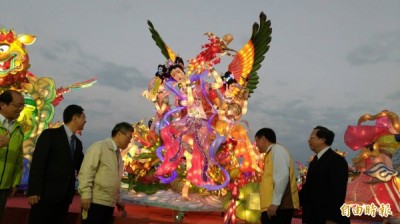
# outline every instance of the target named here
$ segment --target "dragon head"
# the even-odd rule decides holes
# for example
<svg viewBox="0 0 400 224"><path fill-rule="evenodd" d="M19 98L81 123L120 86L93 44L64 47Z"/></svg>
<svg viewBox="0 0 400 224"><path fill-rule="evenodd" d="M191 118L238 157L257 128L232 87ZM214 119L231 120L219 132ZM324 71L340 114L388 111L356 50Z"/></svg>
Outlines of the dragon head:
<svg viewBox="0 0 400 224"><path fill-rule="evenodd" d="M17 36L14 30L0 29L0 87L5 88L9 87L16 83L20 83L21 81L25 81L25 74L29 66L29 59L27 51L24 46L33 44L36 38L35 36L31 35L22 34Z"/></svg>

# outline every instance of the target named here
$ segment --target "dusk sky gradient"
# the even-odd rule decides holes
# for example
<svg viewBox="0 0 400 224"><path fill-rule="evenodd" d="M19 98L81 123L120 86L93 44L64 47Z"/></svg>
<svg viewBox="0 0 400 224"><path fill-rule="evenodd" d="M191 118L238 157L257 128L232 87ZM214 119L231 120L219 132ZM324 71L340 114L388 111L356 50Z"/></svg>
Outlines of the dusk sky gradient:
<svg viewBox="0 0 400 224"><path fill-rule="evenodd" d="M400 1L394 0L378 1L374 0L330 1L311 0L299 1L240 0L220 1L210 0L162 1L116 0L60 1L44 0L36 1L14 0L1 0L0 27L15 30L17 34L32 34L38 37L36 42L27 48L30 56L31 72L40 77L52 77L58 87L96 77L98 81L92 87L67 93L60 105L56 107L56 115L53 121L62 120L62 112L67 105L74 103L84 107L88 120L81 138L85 148L95 141L108 137L114 124L121 121L133 123L151 118L155 113L152 104L140 95L154 74L158 64L166 62L164 57L154 42L148 29L147 20L151 21L166 43L185 60L196 56L207 39L204 32L212 32L219 36L230 33L235 37L229 47L238 50L250 39L252 23L259 21L259 15L262 10L272 22L272 39L269 50L259 72L260 82L249 100L248 114L241 118L250 124L248 132L251 140L258 128L271 127L276 131L278 142L286 146L295 160L305 163L312 154L308 146L307 140L313 127L323 125L333 130L337 134L332 147L348 153L348 162L355 154L344 143L343 138L347 125L354 125L362 114L375 114L385 109L400 113ZM220 74L225 72L230 59L225 57L226 62L216 67Z"/></svg>

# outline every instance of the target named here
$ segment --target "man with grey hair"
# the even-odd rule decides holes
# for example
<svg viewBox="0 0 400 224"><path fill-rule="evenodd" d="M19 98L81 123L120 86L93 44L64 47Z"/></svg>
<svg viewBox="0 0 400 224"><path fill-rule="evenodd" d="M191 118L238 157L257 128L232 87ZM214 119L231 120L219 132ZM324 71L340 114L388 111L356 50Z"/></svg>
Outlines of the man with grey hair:
<svg viewBox="0 0 400 224"><path fill-rule="evenodd" d="M131 141L134 129L130 123L122 122L115 125L111 133L111 137L97 142L91 145L86 152L78 177L79 183L78 190L81 196L82 218L82 224L111 224L113 217L114 207L117 206L118 210L123 211L124 207L120 200L120 185L123 169L123 162L119 151L126 148Z"/></svg>

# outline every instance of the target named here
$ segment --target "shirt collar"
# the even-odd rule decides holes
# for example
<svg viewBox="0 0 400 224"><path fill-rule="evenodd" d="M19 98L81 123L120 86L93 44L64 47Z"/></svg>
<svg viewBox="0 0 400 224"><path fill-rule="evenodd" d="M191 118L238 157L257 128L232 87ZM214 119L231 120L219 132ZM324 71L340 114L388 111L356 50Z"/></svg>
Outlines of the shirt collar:
<svg viewBox="0 0 400 224"><path fill-rule="evenodd" d="M0 120L3 125L4 123L7 119L1 114L0 115Z"/></svg>
<svg viewBox="0 0 400 224"><path fill-rule="evenodd" d="M112 142L111 140L113 147L113 149L116 153L117 149L118 149L116 144L112 138Z"/></svg>
<svg viewBox="0 0 400 224"><path fill-rule="evenodd" d="M71 138L71 137L74 133L70 130L68 126L64 125L64 128L69 139Z"/></svg>
<svg viewBox="0 0 400 224"><path fill-rule="evenodd" d="M0 115L0 119L3 125L5 122L12 123L16 122L15 121L15 119L11 121L10 121L1 114Z"/></svg>
<svg viewBox="0 0 400 224"><path fill-rule="evenodd" d="M2 123L4 127L8 129L12 129L11 128L14 124L16 120L15 119L11 121L10 121L1 114L0 113L0 117L1 125Z"/></svg>
<svg viewBox="0 0 400 224"><path fill-rule="evenodd" d="M267 147L266 153L269 153L274 144L271 144L271 145Z"/></svg>
<svg viewBox="0 0 400 224"><path fill-rule="evenodd" d="M320 151L317 155L318 159L320 159L325 152L331 147L329 146L325 148Z"/></svg>

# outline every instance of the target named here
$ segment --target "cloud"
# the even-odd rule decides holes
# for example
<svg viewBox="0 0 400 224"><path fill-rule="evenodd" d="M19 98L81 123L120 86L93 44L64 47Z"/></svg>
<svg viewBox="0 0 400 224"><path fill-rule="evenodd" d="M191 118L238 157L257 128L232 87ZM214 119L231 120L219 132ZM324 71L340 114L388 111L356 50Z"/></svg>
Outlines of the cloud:
<svg viewBox="0 0 400 224"><path fill-rule="evenodd" d="M356 65L371 64L381 62L386 60L388 52L390 49L381 45L377 43L371 43L359 47L349 54L347 58L351 64Z"/></svg>
<svg viewBox="0 0 400 224"><path fill-rule="evenodd" d="M278 142L286 146L291 153L294 159L305 164L312 153L309 148L307 140L312 129L317 125L321 125L333 130L336 136L332 148L347 152L347 160L351 166L351 160L358 152L348 148L344 141L344 133L349 125L356 125L359 117L365 114L375 114L384 109L391 109L386 106L391 105L386 102L377 102L372 105L368 102L368 98L364 101L354 101L350 106L333 104L326 106L319 106L304 98L294 99L287 101L279 101L277 96L270 95L266 97L254 97L249 100L249 111L245 118L251 125L247 135L252 139L256 131L263 127L270 127L276 131ZM400 91L393 94L393 99L398 99L400 96Z"/></svg>
<svg viewBox="0 0 400 224"><path fill-rule="evenodd" d="M398 103L399 101L400 103L400 90L398 91L397 91L388 95L387 98L394 101Z"/></svg>
<svg viewBox="0 0 400 224"><path fill-rule="evenodd" d="M289 82L282 80L277 80L276 82L275 80L275 84L282 87L283 86L288 86L289 84Z"/></svg>
<svg viewBox="0 0 400 224"><path fill-rule="evenodd" d="M114 124L123 120L135 122L155 114L152 103L145 100L140 94L147 86L157 64L165 61L148 32L147 19L151 20L167 44L186 59L197 55L207 40L203 33L209 31L221 36L230 32L235 38L229 46L237 51L250 39L253 22L259 22L258 15L262 9L271 20L273 29L271 46L259 72L260 82L250 99L248 114L242 118L249 122L248 137L253 140L254 132L265 126L273 128L277 133L278 141L288 147L295 160L306 161L311 154L307 142L311 129L317 125L323 125L334 130L336 134L334 148L348 150L343 141L343 135L347 126L356 124L358 118L365 113L375 114L386 108L399 113L400 92L397 87L400 56L400 31L398 23L390 23L398 18L397 3L369 1L363 4L353 3L344 8L339 4L315 4L310 7L299 4L297 8L262 0L248 2L234 1L229 6L239 12L232 16L222 12L226 9L226 3L191 1L187 4L152 1L137 1L121 0L116 4L105 1L88 2L68 1L56 4L52 1L30 3L20 0L7 1L9 6L0 23L15 28L17 33L32 33L38 37L35 44L28 47L32 72L37 72L37 76L54 78L57 86L62 86L96 77L98 82L89 88L65 94L65 99L57 108L56 116L60 119L63 107L71 103L81 104L87 113L88 121L83 140L86 146L97 140L110 135L110 130ZM225 60L216 67L220 74L224 72L230 60ZM184 8L177 13L171 13L178 6ZM24 14L14 13L23 8ZM336 9L341 7L340 17ZM353 157L347 156L348 162ZM51 10L61 8L66 10Z"/></svg>
<svg viewBox="0 0 400 224"><path fill-rule="evenodd" d="M97 77L98 83L122 90L128 90L133 87L143 87L143 83L148 82L148 77L144 77L138 69L132 66L121 65L108 61L103 61L99 58L83 52L80 46L76 41L66 40L61 41L59 40L53 44L49 44L40 49L40 53L47 62L48 60L48 64L58 67L57 65L61 63L69 68L68 75L76 80L75 76L81 78L83 74Z"/></svg>
<svg viewBox="0 0 400 224"><path fill-rule="evenodd" d="M125 66L119 65L112 63L103 63L98 69L97 74L100 83L116 88L123 90L127 90L133 87L143 87L143 83L148 82L148 78L142 76L140 72L136 68L129 66Z"/></svg>
<svg viewBox="0 0 400 224"><path fill-rule="evenodd" d="M277 101L269 99L255 99L249 103L249 118L247 118L252 125L255 125L252 128L255 132L259 129L265 127L269 127L276 131L278 142L286 146L295 158L302 158L301 161L305 158L304 152L311 153L308 150L307 141L308 135L314 126L311 122L316 116L317 111L313 110L309 104L301 99L291 100L282 104ZM253 133L249 133L250 138L252 138Z"/></svg>
<svg viewBox="0 0 400 224"><path fill-rule="evenodd" d="M370 41L364 44L357 47L347 55L347 59L350 64L357 66L367 64L373 64L383 62L399 62L400 60L399 51L400 53L400 31L395 31L397 32L392 32L380 33L370 38Z"/></svg>

